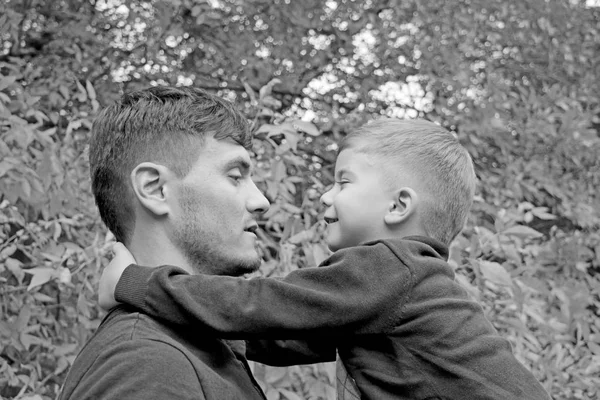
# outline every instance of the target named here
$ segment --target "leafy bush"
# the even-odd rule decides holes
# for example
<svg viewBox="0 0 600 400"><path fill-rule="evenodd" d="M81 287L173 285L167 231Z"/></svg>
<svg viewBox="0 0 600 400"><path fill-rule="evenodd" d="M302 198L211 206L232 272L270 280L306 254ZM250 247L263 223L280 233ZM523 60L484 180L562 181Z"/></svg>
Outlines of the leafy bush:
<svg viewBox="0 0 600 400"><path fill-rule="evenodd" d="M600 385L600 224L598 195L600 150L599 53L599 10L582 2L555 0L513 0L398 1L208 2L203 0L54 2L9 0L0 5L0 294L0 397L11 399L54 399L72 360L105 315L96 305L95 288L113 239L100 222L90 193L86 149L90 125L96 112L125 91L154 84L191 84L212 90L237 103L254 123L256 179L273 205L261 222L262 276L282 275L295 268L315 266L329 254L321 241L322 226L319 196L332 181L335 144L347 131L371 116L425 117L453 130L475 158L480 187L470 220L450 250L457 278L482 304L488 318L510 340L518 358L530 368L556 400L597 398ZM334 381L332 364L277 368L253 365L269 399L333 399Z"/></svg>

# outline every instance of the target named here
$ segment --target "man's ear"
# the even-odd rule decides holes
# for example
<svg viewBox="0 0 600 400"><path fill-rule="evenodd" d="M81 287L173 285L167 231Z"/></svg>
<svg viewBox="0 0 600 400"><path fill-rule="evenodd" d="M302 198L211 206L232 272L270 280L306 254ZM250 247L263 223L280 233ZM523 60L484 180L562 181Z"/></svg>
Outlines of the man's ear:
<svg viewBox="0 0 600 400"><path fill-rule="evenodd" d="M172 179L174 175L168 168L162 165L149 162L143 162L136 166L132 171L130 176L134 192L141 205L149 212L158 216L166 215L170 211L167 199L167 190L166 185Z"/></svg>
<svg viewBox="0 0 600 400"><path fill-rule="evenodd" d="M384 217L384 222L388 225L397 225L406 221L415 212L419 200L416 192L412 188L404 187L397 190L394 194L394 199L388 210L388 211Z"/></svg>

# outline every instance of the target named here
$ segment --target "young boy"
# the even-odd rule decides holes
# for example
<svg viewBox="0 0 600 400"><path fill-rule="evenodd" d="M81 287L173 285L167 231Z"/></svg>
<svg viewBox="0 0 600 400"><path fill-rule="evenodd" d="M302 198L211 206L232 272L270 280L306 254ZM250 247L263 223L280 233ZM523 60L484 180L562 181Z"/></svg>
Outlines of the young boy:
<svg viewBox="0 0 600 400"><path fill-rule="evenodd" d="M151 269L129 264L135 262L122 246L102 276L100 297L105 308L123 302L173 324L202 327L227 338L260 339L308 339L305 347L294 341L275 343L288 352L270 351L269 342L257 341L247 351L248 358L274 365L332 360L336 355L329 343L333 343L350 377L346 390L338 392L338 398L385 399L464 399L548 400L549 396L532 374L515 359L509 343L498 335L480 308L454 280L453 270L447 262L448 246L462 228L470 209L476 180L471 159L467 152L449 132L430 122L381 119L365 125L346 137L340 147L335 169L335 185L320 199L325 206L326 242L334 253L317 268L299 269L280 279L256 278L248 280L223 276L189 275L176 267L167 266Z"/></svg>

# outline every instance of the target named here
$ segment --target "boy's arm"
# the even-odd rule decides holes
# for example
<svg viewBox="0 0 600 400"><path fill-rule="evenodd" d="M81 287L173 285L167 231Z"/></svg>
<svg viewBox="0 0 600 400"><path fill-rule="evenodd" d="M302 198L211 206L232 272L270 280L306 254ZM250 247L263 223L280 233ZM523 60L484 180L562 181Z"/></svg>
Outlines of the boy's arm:
<svg viewBox="0 0 600 400"><path fill-rule="evenodd" d="M397 320L410 286L410 273L384 243L374 244L338 251L318 268L307 268L294 271L283 279L257 278L248 280L234 277L205 275L189 275L179 268L170 266L148 268L132 265L126 268L116 287L115 296L117 301L132 305L148 314L172 323L187 325L201 324L213 329L219 336L244 339L261 338L294 339L349 334L381 333L390 328ZM103 275L115 275L106 270Z"/></svg>

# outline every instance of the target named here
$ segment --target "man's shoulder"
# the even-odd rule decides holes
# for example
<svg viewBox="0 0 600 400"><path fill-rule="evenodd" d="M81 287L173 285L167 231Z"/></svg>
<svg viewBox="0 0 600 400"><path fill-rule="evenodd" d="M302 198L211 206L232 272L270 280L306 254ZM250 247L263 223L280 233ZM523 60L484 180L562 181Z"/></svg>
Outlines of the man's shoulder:
<svg viewBox="0 0 600 400"><path fill-rule="evenodd" d="M62 400L81 399L120 399L124 398L136 400L152 398L187 399L264 399L261 393L254 384L247 371L237 359L230 345L210 334L168 325L146 315L124 307L118 307L107 315L92 338L88 341L75 360L65 381Z"/></svg>
<svg viewBox="0 0 600 400"><path fill-rule="evenodd" d="M83 397L92 398L99 393L111 398L108 394L112 392L124 393L141 385L158 384L172 384L163 378L168 375L170 380L178 378L168 374L174 372L188 380L185 391L199 390L199 383L193 379L196 375L194 366L181 346L165 332L164 326L146 315L120 308L112 311L107 315L95 333L87 342L76 358L65 381L62 398L67 399Z"/></svg>
<svg viewBox="0 0 600 400"><path fill-rule="evenodd" d="M120 357L130 352L132 357L137 357L140 350L148 351L149 348L156 348L174 351L181 351L181 346L174 336L169 328L160 322L142 313L122 307L118 307L109 312L94 334L87 342L79 353L76 362L82 363L81 367L86 368L85 364L91 364L105 356L112 356L116 354Z"/></svg>
<svg viewBox="0 0 600 400"><path fill-rule="evenodd" d="M148 339L160 342L162 341L171 342L174 331L168 326L152 317L129 308L125 306L118 306L110 311L104 319L89 342L99 342L103 343L108 342L115 344L123 342Z"/></svg>

